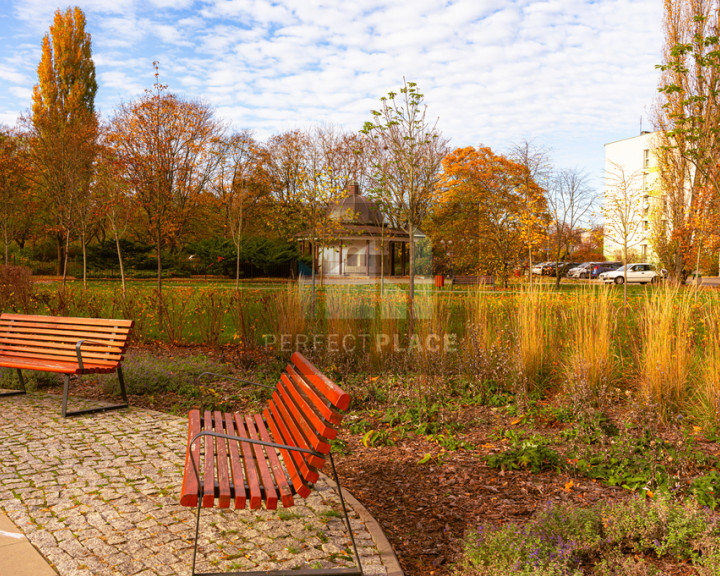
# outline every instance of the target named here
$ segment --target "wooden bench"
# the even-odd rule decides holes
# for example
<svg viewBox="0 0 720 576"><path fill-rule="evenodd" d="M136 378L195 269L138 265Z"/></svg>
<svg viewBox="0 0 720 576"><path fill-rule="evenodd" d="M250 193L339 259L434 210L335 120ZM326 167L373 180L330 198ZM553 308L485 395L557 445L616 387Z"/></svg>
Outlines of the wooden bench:
<svg viewBox="0 0 720 576"><path fill-rule="evenodd" d="M494 276L488 275L464 275L462 276L457 276L453 277L452 282L452 286L459 285L486 285L494 287L495 285Z"/></svg>
<svg viewBox="0 0 720 576"><path fill-rule="evenodd" d="M351 397L316 369L301 353L295 352L276 386L259 385L273 390L272 396L262 414L246 415L194 410L189 413L188 442L180 501L181 505L198 507L192 575L198 574L195 570L201 509L210 507L229 508L231 504L237 509L259 509L264 504L267 509L276 509L279 502L285 507L293 506L296 494L304 498L309 495L325 462L329 458L355 554L357 568L346 568L249 572L242 574L285 575L329 574L362 576L362 570L330 448L342 419L340 411L348 408Z"/></svg>
<svg viewBox="0 0 720 576"><path fill-rule="evenodd" d="M129 335L134 322L130 320L122 320L9 314L1 314L0 319L0 367L17 369L22 390L0 393L4 396L27 393L21 370L41 371L64 374L64 385L61 413L63 417L128 407L128 403L121 365L128 343ZM117 372L121 395L125 403L68 412L69 375L101 374Z"/></svg>

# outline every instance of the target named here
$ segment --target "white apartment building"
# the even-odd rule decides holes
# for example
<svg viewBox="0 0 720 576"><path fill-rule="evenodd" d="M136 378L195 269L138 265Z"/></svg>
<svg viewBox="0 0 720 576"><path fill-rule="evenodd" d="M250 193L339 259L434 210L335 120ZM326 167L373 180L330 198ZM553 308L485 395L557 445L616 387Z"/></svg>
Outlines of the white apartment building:
<svg viewBox="0 0 720 576"><path fill-rule="evenodd" d="M650 221L653 203L659 201L658 169L656 149L659 144L658 132L642 132L640 135L610 143L605 145L605 200L604 255L607 260L622 260L622 234L617 218L613 224L613 214L618 212L611 209L611 195L626 195L630 209L624 219L631 218L624 229L633 231L628 238L628 259L632 257L643 261L652 260L654 255L650 239Z"/></svg>

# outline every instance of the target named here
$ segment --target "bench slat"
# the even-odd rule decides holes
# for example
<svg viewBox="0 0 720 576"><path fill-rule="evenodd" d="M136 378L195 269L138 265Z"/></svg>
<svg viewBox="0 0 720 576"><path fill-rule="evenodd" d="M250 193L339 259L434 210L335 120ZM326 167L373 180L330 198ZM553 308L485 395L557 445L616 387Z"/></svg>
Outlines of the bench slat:
<svg viewBox="0 0 720 576"><path fill-rule="evenodd" d="M262 495L259 482L258 472L253 451L250 444L242 441L241 446L245 467L245 476L248 483L250 498L250 509L259 509L262 504ZM236 413L234 417L239 436L249 438L250 436L240 415Z"/></svg>
<svg viewBox="0 0 720 576"><path fill-rule="evenodd" d="M280 493L280 497L284 507L291 507L294 503L292 492L288 484L287 478L278 458L277 452L273 449L268 448L266 451L269 463L275 479L275 483ZM259 413L254 416L256 426L258 430L261 440L268 442L272 442L271 438L268 432L266 424Z"/></svg>
<svg viewBox="0 0 720 576"><path fill-rule="evenodd" d="M252 446L255 453L257 463L260 477L265 490L265 501L267 509L276 509L278 500L273 480L273 477L268 466L262 445L253 444ZM259 440L254 421L250 416L245 415L245 423L251 439L255 440Z"/></svg>
<svg viewBox="0 0 720 576"><path fill-rule="evenodd" d="M285 449L280 449L280 451L294 487L297 494L304 498L310 494L311 490L305 475L301 469L302 468L309 472L307 466L301 458L296 458L297 454ZM276 421L274 415L268 407L263 413L265 419L272 433L276 443L288 444L280 429L280 427Z"/></svg>
<svg viewBox="0 0 720 576"><path fill-rule="evenodd" d="M78 341L83 339L76 335L68 336L49 335L37 333L30 331L23 332L13 331L13 332L0 330L0 343L4 343L14 345L35 345L40 346L50 343L57 347L75 350ZM82 352L97 350L119 354L123 353L125 349L124 343L116 338L95 338L85 339L81 348Z"/></svg>
<svg viewBox="0 0 720 576"><path fill-rule="evenodd" d="M230 457L230 469L235 497L234 502L235 509L244 509L246 504L247 497L244 479L242 469L242 461L239 454L238 447L238 443L234 441L229 441L228 446ZM238 436L233 420L233 417L231 413L224 413L226 434Z"/></svg>
<svg viewBox="0 0 720 576"><path fill-rule="evenodd" d="M291 378L297 388L309 399L312 404L319 412L322 417L328 422L336 426L340 425L342 421L342 415L329 404L326 399L319 394L292 366L288 365L286 372Z"/></svg>
<svg viewBox="0 0 720 576"><path fill-rule="evenodd" d="M12 320L31 323L42 322L46 322L50 323L59 322L70 324L76 324L92 326L113 326L132 327L134 321L125 319L88 318L82 317L69 317L38 315L31 315L8 313L3 313L0 320Z"/></svg>
<svg viewBox="0 0 720 576"><path fill-rule="evenodd" d="M0 349L19 349L30 347L48 354L76 354L76 345L84 338L76 337L69 339L43 338L39 335L28 334L16 335L10 335L6 333L0 333ZM80 348L83 357L104 356L120 360L127 348L127 342L123 343L115 341L107 342L93 340L91 344L87 339Z"/></svg>
<svg viewBox="0 0 720 576"><path fill-rule="evenodd" d="M346 410L349 406L350 400L350 396L317 369L312 363L296 351L291 358L292 363L296 366L298 371L329 400L332 405L341 410Z"/></svg>
<svg viewBox="0 0 720 576"><path fill-rule="evenodd" d="M26 354L32 357L41 358L46 358L50 360L69 361L75 361L77 364L77 354L74 348L65 350L61 348L55 349L43 348L36 346L18 346L8 347L0 345L0 354L22 355ZM86 354L84 350L81 353L84 365L86 357L89 363L104 364L109 365L116 364L123 359L121 354L117 359L111 356L94 353Z"/></svg>
<svg viewBox="0 0 720 576"><path fill-rule="evenodd" d="M0 318L0 332L6 332L24 334L24 333L79 337L79 339L91 339L102 340L107 339L111 340L116 339L121 341L129 332L130 328L95 328L87 326L75 327L62 324L30 323L3 322Z"/></svg>
<svg viewBox="0 0 720 576"><path fill-rule="evenodd" d="M230 472L228 466L227 440L223 438L216 438L217 480L218 478L218 504L219 508L229 508L231 501L230 478ZM213 411L214 431L220 433L226 433L224 426L222 415L220 411Z"/></svg>
<svg viewBox="0 0 720 576"><path fill-rule="evenodd" d="M199 468L201 466L200 453L200 442L190 445L191 440L200 432L200 417L199 410L194 409L189 411L188 440L188 447L186 454L184 473L180 501L182 506L196 506L198 499L198 482L193 467L190 452L195 456L195 461Z"/></svg>
<svg viewBox="0 0 720 576"><path fill-rule="evenodd" d="M214 480L215 474L215 439L211 436L205 436L205 450L203 456L204 467L203 468L203 488L202 507L213 507L215 496L215 484ZM210 411L204 411L204 430L212 430L212 419Z"/></svg>
<svg viewBox="0 0 720 576"><path fill-rule="evenodd" d="M325 454L329 453L330 449L330 444L323 437L318 434L317 430L308 419L304 411L300 410L293 400L286 386L286 382L281 379L277 386L277 390L284 407L290 414L303 436L303 437L315 451ZM317 466L322 466L324 462Z"/></svg>
<svg viewBox="0 0 720 576"><path fill-rule="evenodd" d="M292 398L295 403L310 422L313 428L319 435L328 440L334 440L337 434L337 430L325 422L317 413L312 405L308 402L308 398L301 392L295 384L295 381L290 379L286 374L282 374L282 379Z"/></svg>
<svg viewBox="0 0 720 576"><path fill-rule="evenodd" d="M282 422L290 434L290 444L305 449L314 449L314 448L298 427L298 425L290 414L280 395L277 390L273 394L272 398L271 411L273 404L278 412L277 416L282 419ZM324 458L318 455L297 453L311 465L316 468L321 468L324 464Z"/></svg>
<svg viewBox="0 0 720 576"><path fill-rule="evenodd" d="M52 372L64 374L77 374L81 373L77 364L78 363L52 361L41 358L30 358L26 356L17 356L7 355L0 353L0 366L8 368ZM115 371L117 365L101 366L94 364L84 364L84 369L81 374L107 373L111 373Z"/></svg>

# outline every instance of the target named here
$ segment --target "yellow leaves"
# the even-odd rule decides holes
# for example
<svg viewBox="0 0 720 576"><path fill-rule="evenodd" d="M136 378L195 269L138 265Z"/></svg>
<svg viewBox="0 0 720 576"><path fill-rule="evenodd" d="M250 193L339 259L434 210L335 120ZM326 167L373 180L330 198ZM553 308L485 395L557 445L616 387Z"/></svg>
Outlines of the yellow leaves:
<svg viewBox="0 0 720 576"><path fill-rule="evenodd" d="M564 484L564 490L567 492L571 492L574 485L574 481L572 479Z"/></svg>

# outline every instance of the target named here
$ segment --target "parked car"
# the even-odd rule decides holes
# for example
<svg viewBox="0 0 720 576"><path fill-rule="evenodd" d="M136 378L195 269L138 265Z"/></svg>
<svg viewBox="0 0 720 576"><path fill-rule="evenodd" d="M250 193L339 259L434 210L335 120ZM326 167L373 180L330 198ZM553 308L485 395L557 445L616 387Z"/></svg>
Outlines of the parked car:
<svg viewBox="0 0 720 576"><path fill-rule="evenodd" d="M548 262L544 263L542 267L541 274L545 276L550 276L557 262L551 261Z"/></svg>
<svg viewBox="0 0 720 576"><path fill-rule="evenodd" d="M543 262L535 264L532 268L531 271L533 275L540 275L542 274L542 270L545 265L549 264L549 262Z"/></svg>
<svg viewBox="0 0 720 576"><path fill-rule="evenodd" d="M567 277L570 278L589 278L590 274L591 268L600 262L586 262L568 270Z"/></svg>
<svg viewBox="0 0 720 576"><path fill-rule="evenodd" d="M615 270L602 273L599 276L599 280L604 283L624 284L626 275L628 283L636 283L645 284L658 281L664 276L663 271L657 271L654 266L648 263L636 263L623 266Z"/></svg>
<svg viewBox="0 0 720 576"><path fill-rule="evenodd" d="M549 276L557 276L558 274L562 277L566 276L569 270L577 266L577 262L559 262L554 264L550 271Z"/></svg>
<svg viewBox="0 0 720 576"><path fill-rule="evenodd" d="M590 279L598 279L600 274L616 270L622 266L622 262L600 262L591 268L590 273Z"/></svg>

